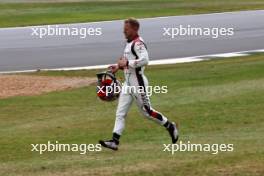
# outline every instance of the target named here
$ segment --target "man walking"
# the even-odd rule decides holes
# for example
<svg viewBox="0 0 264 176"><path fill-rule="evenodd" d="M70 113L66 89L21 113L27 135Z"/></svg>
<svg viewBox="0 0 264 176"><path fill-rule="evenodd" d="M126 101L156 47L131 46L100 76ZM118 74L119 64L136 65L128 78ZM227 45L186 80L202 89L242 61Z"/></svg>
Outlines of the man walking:
<svg viewBox="0 0 264 176"><path fill-rule="evenodd" d="M124 71L125 78L125 82L119 98L118 107L117 106L115 125L113 131L113 135L111 140L100 140L99 142L103 147L109 148L113 150L117 150L118 148L120 138L125 127L125 119L127 115L129 109L134 99L138 107L144 116L156 122L167 129L170 135L173 144L177 142L178 138L178 131L176 126L174 122L170 122L165 116L151 107L150 100L147 94L146 89L148 85L148 81L144 73L144 66L148 65L149 58L146 46L142 38L138 34L139 29L140 25L138 21L134 18L130 18L124 21L124 34L127 40L127 43L125 48L123 57L119 59L117 64L110 66L112 72L115 73L120 69ZM131 86L138 88L138 89L143 87L143 91L127 92L125 88Z"/></svg>

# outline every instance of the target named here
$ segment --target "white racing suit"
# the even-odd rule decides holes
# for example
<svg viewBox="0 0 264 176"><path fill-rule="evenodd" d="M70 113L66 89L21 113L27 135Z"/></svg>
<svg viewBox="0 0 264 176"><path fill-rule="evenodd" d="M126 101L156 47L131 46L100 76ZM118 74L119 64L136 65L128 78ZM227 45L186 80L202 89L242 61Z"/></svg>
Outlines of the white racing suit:
<svg viewBox="0 0 264 176"><path fill-rule="evenodd" d="M168 121L167 118L160 113L154 110L151 106L150 100L146 92L146 88L148 85L148 81L144 73L144 66L148 64L149 58L148 54L147 49L141 37L138 37L132 41L127 43L124 52L124 58L128 59L128 68L124 70L125 78L125 82L122 88L121 94L120 95L117 109L116 114L115 127L114 125L113 133L121 135L125 127L125 119L127 115L129 109L132 104L133 100L135 100L137 104L138 108L139 108L143 115L149 119L156 121L158 124L163 125ZM135 91L133 92L125 91L128 86L138 88L143 86L145 91Z"/></svg>

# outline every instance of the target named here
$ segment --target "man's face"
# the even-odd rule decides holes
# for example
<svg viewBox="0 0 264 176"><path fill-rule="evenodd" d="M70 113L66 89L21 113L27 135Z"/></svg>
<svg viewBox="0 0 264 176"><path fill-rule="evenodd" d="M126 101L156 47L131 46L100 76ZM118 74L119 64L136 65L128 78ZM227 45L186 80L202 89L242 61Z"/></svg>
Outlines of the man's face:
<svg viewBox="0 0 264 176"><path fill-rule="evenodd" d="M131 40L137 33L137 29L129 24L130 23L125 23L124 26L124 34L126 39Z"/></svg>

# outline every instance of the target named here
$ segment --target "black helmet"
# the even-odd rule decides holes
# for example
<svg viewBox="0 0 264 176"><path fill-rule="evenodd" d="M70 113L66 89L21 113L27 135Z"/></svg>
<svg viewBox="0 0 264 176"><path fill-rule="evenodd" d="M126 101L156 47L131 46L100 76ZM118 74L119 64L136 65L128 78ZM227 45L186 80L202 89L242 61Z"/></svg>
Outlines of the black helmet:
<svg viewBox="0 0 264 176"><path fill-rule="evenodd" d="M109 71L105 71L107 72L98 73L97 76L98 79L96 91L97 91L97 95L101 100L106 101L112 101L116 100L119 96L121 89L121 84L116 78L114 74Z"/></svg>

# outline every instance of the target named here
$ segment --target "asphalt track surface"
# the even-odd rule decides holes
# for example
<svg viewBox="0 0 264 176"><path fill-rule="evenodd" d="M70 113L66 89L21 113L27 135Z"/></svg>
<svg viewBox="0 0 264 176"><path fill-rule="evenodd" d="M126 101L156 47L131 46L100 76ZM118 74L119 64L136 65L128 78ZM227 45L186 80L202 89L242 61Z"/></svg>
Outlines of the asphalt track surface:
<svg viewBox="0 0 264 176"><path fill-rule="evenodd" d="M213 14L195 15L166 17L143 19L140 20L141 24L140 34L144 39L148 47L151 60L186 57L243 51L264 49L264 9L257 11L252 11L232 12ZM107 22L102 22L75 24L61 25L59 27L97 28L101 28L102 35L98 36L88 36L84 39L80 39L80 36L46 36L41 39L37 36L32 36L32 27L10 28L0 28L0 72L9 71L16 71L53 68L86 66L101 65L114 63L122 54L126 42L124 39L122 31L123 21L109 21ZM219 36L216 40L210 36L179 36L172 38L168 35L164 35L164 28L171 28L180 27L178 25L205 28L234 28L234 36Z"/></svg>

